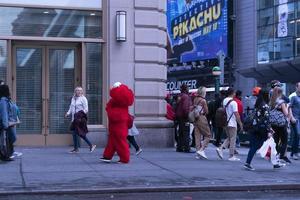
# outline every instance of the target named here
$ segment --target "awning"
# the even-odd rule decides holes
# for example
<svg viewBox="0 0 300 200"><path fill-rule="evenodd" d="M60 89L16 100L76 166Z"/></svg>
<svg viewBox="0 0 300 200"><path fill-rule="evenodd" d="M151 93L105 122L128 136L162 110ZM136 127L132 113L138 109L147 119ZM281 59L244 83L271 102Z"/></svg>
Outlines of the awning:
<svg viewBox="0 0 300 200"><path fill-rule="evenodd" d="M259 64L255 67L245 68L241 68L236 71L245 77L250 78L254 78L258 81L262 83L267 83L274 79L279 80L282 82L292 83L300 80L300 58L290 61L283 61L275 63Z"/></svg>

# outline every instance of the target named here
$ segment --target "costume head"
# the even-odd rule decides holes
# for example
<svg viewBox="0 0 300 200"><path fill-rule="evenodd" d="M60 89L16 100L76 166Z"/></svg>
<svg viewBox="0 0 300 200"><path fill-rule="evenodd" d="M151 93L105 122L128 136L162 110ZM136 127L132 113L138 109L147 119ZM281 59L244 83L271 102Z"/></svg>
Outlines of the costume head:
<svg viewBox="0 0 300 200"><path fill-rule="evenodd" d="M134 101L134 95L131 89L127 88L129 87L119 82L116 82L113 86L110 91L110 95L112 99L114 106L121 107L128 107L132 105Z"/></svg>

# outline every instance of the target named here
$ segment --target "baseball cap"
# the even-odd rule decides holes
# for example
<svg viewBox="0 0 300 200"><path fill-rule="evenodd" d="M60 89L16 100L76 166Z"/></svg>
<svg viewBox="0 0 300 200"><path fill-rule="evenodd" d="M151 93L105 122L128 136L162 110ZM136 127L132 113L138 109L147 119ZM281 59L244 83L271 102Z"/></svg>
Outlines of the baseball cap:
<svg viewBox="0 0 300 200"><path fill-rule="evenodd" d="M275 80L271 81L271 88L280 87L282 87L283 84L279 81L278 80Z"/></svg>
<svg viewBox="0 0 300 200"><path fill-rule="evenodd" d="M252 91L252 95L254 96L258 96L261 89L260 87L254 87Z"/></svg>

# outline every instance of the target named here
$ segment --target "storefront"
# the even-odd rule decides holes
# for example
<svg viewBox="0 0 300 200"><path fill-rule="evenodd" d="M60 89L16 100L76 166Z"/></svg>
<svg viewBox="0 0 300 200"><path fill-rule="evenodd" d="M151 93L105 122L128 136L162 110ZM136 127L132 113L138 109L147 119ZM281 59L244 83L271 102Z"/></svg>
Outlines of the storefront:
<svg viewBox="0 0 300 200"><path fill-rule="evenodd" d="M69 130L70 119L65 119L64 117L76 86L82 86L89 102L88 125L90 132L89 136L92 141L100 145L105 144L107 121L105 111L105 105L109 97L109 89L114 82L119 81L126 84L134 90L136 97L134 106L129 109L136 118L136 124L145 134L140 140L145 145L150 143L156 146L169 146L173 136L170 131L170 123L164 118L165 110L166 52L165 48L166 44L166 21L165 17L166 1L157 0L143 1L121 0L56 0L52 1L44 0L31 1L17 0L1 0L0 5L0 76L10 87L12 97L20 107L21 113L21 123L17 129L19 145L30 145L46 146L71 144L72 142ZM125 36L122 41L116 39L117 25L116 21L118 10L125 14L125 20L123 25Z"/></svg>

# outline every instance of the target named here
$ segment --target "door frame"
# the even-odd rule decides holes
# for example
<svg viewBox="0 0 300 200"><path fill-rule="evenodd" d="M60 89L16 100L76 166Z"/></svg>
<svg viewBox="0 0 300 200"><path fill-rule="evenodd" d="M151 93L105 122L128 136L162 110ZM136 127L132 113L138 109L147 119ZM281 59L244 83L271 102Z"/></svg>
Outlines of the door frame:
<svg viewBox="0 0 300 200"><path fill-rule="evenodd" d="M12 41L11 46L11 61L12 65L10 70L7 73L7 78L9 85L11 89L11 95L13 100L17 101L16 94L16 48L42 48L42 130L40 134L19 134L18 136L17 145L36 146L53 146L68 145L72 144L72 134L49 134L49 115L48 117L50 92L49 85L49 49L74 49L75 51L74 87L81 84L83 81L82 70L83 66L81 65L82 61L82 44L80 43L72 43L50 42Z"/></svg>

